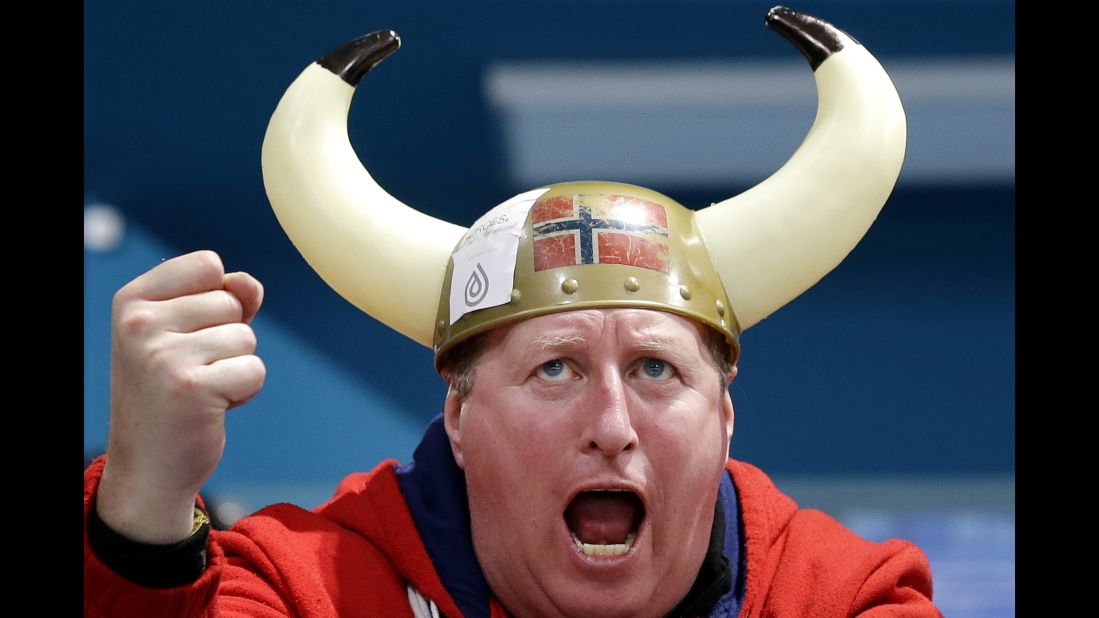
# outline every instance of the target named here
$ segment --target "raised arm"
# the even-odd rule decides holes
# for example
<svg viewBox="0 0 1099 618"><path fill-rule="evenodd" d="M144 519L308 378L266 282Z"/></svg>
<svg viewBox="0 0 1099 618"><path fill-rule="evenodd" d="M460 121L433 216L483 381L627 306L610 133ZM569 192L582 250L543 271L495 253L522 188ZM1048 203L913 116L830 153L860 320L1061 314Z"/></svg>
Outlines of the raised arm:
<svg viewBox="0 0 1099 618"><path fill-rule="evenodd" d="M257 339L249 324L261 305L264 289L256 279L245 273L225 273L220 257L211 251L200 251L166 261L128 283L115 296L112 310L111 415L106 464L96 499L97 514L111 528L134 541L159 544L175 543L187 537L192 530L195 496L219 463L225 443L224 417L227 410L251 399L263 385L266 369L255 353Z"/></svg>

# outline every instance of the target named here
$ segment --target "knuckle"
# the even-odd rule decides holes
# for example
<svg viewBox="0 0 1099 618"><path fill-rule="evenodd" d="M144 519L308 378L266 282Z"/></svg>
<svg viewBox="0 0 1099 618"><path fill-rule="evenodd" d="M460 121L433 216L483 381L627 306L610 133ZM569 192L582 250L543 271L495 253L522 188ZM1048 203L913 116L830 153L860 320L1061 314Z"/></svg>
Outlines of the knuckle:
<svg viewBox="0 0 1099 618"><path fill-rule="evenodd" d="M174 347L172 346L162 338L152 338L144 345L144 356L149 366L153 369L170 373L176 370L177 358Z"/></svg>
<svg viewBox="0 0 1099 618"><path fill-rule="evenodd" d="M240 301L235 295L225 291L217 291L215 293L219 303L221 304L221 309L228 318L229 321L240 321L243 316L243 307Z"/></svg>
<svg viewBox="0 0 1099 618"><path fill-rule="evenodd" d="M156 313L147 307L130 303L120 308L116 322L119 333L125 337L138 337L146 334L155 328L157 322Z"/></svg>
<svg viewBox="0 0 1099 618"><path fill-rule="evenodd" d="M239 322L235 322L223 325L220 329L219 338L222 340L220 346L226 354L226 357L249 354L253 351L257 343L254 331L248 326Z"/></svg>
<svg viewBox="0 0 1099 618"><path fill-rule="evenodd" d="M265 364L260 357L253 355L249 357L252 365L253 379L257 391L265 382L267 372Z"/></svg>
<svg viewBox="0 0 1099 618"><path fill-rule="evenodd" d="M168 377L169 391L176 396L185 397L191 397L201 389L201 383L198 376L191 368L185 367L174 367L168 373Z"/></svg>
<svg viewBox="0 0 1099 618"><path fill-rule="evenodd" d="M219 254L211 250L200 250L191 254L192 259L197 265L201 272L220 277L224 275L224 267L223 262Z"/></svg>
<svg viewBox="0 0 1099 618"><path fill-rule="evenodd" d="M136 301L134 292L135 283L132 281L116 291L112 298L112 312L116 315L122 311L130 304Z"/></svg>
<svg viewBox="0 0 1099 618"><path fill-rule="evenodd" d="M258 344L257 337L253 329L246 325L242 324L241 335L243 347L247 349L249 354L255 351Z"/></svg>

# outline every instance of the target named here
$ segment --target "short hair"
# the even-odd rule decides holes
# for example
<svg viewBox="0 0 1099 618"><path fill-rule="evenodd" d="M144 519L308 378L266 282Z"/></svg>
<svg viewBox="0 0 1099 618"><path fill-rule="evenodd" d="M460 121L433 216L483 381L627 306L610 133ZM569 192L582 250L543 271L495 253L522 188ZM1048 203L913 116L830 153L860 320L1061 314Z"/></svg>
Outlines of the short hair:
<svg viewBox="0 0 1099 618"><path fill-rule="evenodd" d="M445 374L449 374L451 386L462 400L471 392L473 385L476 361L479 359L487 332L478 334L463 341L451 348L439 362L440 369Z"/></svg>
<svg viewBox="0 0 1099 618"><path fill-rule="evenodd" d="M450 384L460 398L464 399L473 389L476 364L482 350L487 332L476 335L454 346L440 359L439 366L442 372L450 376ZM729 344L724 335L715 329L706 327L707 339L707 347L717 372L722 393L728 386L727 377L732 368Z"/></svg>

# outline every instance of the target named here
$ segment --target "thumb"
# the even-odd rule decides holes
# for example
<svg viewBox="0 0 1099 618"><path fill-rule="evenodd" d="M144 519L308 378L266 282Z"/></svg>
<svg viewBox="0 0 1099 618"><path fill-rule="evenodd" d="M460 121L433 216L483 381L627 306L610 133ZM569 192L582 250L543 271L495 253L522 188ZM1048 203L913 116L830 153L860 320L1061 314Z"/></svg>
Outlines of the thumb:
<svg viewBox="0 0 1099 618"><path fill-rule="evenodd" d="M224 290L236 296L242 305L242 322L249 325L262 304L264 293L263 285L249 274L242 272L224 274L223 281Z"/></svg>

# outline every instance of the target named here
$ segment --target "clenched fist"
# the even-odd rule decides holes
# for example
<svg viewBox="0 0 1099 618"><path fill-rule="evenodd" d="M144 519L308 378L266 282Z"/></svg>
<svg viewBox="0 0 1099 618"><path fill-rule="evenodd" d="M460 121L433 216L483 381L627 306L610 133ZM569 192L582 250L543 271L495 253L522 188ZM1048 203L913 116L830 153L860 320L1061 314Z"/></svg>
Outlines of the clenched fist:
<svg viewBox="0 0 1099 618"><path fill-rule="evenodd" d="M97 513L110 527L133 540L149 543L173 543L190 534L195 496L219 463L225 443L224 417L227 410L248 401L262 388L266 368L254 353L257 341L250 323L262 303L263 289L259 281L244 273L225 273L220 257L211 251L201 251L168 260L125 285L115 296L112 309L111 414L106 464L97 496Z"/></svg>

